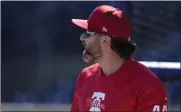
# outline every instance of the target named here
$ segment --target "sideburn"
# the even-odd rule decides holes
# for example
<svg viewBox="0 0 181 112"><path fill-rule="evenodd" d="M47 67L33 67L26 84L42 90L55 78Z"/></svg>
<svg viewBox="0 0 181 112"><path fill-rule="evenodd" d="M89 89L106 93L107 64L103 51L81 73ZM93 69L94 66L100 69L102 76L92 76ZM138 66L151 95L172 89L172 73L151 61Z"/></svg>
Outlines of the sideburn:
<svg viewBox="0 0 181 112"><path fill-rule="evenodd" d="M103 55L102 50L100 44L100 38L98 36L97 39L93 48L95 51L93 55L95 60L98 61L99 61L99 60L102 56Z"/></svg>

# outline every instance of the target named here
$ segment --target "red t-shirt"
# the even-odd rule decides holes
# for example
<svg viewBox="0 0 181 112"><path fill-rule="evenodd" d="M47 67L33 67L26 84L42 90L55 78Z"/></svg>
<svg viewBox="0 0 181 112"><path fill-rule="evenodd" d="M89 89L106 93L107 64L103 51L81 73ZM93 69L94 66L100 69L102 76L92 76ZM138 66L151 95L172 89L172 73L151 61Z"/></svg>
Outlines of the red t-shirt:
<svg viewBox="0 0 181 112"><path fill-rule="evenodd" d="M166 112L168 108L167 99L166 90L162 82L157 78L155 74L148 69L148 68L136 61L132 59L129 59L114 73L112 75L106 76L102 73L99 64L95 64L84 69L83 69L78 78L75 89L73 101L71 109L71 111L152 111L150 112L155 111Z"/></svg>

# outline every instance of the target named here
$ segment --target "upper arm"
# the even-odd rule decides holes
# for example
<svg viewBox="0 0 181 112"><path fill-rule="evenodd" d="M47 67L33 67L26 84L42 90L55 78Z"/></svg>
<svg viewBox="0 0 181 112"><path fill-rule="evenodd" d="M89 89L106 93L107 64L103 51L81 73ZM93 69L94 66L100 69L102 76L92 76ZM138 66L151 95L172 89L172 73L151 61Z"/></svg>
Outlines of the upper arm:
<svg viewBox="0 0 181 112"><path fill-rule="evenodd" d="M161 82L162 81L156 81L154 82L145 84L141 91L140 92L137 99L137 111L143 111L160 112L167 112L168 110L168 103L167 99L166 90L164 86Z"/></svg>
<svg viewBox="0 0 181 112"><path fill-rule="evenodd" d="M71 110L70 111L72 112L81 110L79 108L80 95L79 97L79 91L81 80L81 75L82 77L81 73L82 74L81 72L78 77L76 82L74 91L73 100L71 107Z"/></svg>

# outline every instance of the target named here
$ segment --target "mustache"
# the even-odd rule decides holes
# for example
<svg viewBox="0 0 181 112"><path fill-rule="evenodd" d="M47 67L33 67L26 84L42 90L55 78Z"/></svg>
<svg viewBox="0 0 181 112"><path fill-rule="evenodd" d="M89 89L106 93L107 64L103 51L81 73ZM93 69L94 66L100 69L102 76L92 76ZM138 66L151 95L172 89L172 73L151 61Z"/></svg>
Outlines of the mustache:
<svg viewBox="0 0 181 112"><path fill-rule="evenodd" d="M84 51L83 54L85 55L86 54L92 56L93 56L92 52L91 51L87 46L85 40L83 40L82 43L84 47Z"/></svg>
<svg viewBox="0 0 181 112"><path fill-rule="evenodd" d="M92 53L87 49L85 49L83 53L85 55L93 56L92 55Z"/></svg>

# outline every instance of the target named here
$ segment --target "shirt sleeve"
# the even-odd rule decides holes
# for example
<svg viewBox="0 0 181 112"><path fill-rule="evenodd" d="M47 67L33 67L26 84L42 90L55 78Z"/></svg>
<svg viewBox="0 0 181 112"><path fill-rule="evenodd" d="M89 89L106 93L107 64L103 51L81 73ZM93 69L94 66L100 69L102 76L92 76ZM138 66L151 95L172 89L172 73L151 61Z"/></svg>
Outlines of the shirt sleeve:
<svg viewBox="0 0 181 112"><path fill-rule="evenodd" d="M145 84L141 91L140 92L137 98L137 110L138 112L142 111L157 112L168 112L168 102L167 97L166 90L164 86L161 81L155 81L157 82L153 82L149 84Z"/></svg>
<svg viewBox="0 0 181 112"><path fill-rule="evenodd" d="M80 74L76 82L74 93L73 97L73 101L71 107L70 112L79 112L80 111L79 106L79 91L80 85L81 79L80 81L81 74Z"/></svg>
<svg viewBox="0 0 181 112"><path fill-rule="evenodd" d="M71 108L70 112L71 112L79 111L78 99L76 95L76 91L74 92L73 101L71 107Z"/></svg>

